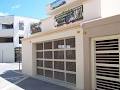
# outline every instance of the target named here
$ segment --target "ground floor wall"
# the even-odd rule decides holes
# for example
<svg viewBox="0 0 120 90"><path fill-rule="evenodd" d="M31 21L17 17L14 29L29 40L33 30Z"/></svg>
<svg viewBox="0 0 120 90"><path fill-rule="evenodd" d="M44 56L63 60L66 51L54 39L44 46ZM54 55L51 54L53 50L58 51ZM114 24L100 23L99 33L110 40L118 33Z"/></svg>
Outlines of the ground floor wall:
<svg viewBox="0 0 120 90"><path fill-rule="evenodd" d="M22 42L23 46L22 48L23 52L22 54L23 56L23 73L25 73L43 80L57 84L67 87L72 88L79 90L84 90L84 62L82 56L83 58L83 43L83 38L82 40L83 34L79 27L75 28L71 28L66 30L56 31L39 36L40 37L31 38ZM59 40L64 42L65 44L67 39L68 41L72 38L73 42L75 39L75 48L74 46L74 42L69 45L60 44L61 42L56 43L59 44L55 49L49 49L50 46ZM42 43L47 43L48 45L48 49L38 50L35 48L41 49L40 44L44 44ZM75 51L75 58L74 56L72 57L72 54L67 57L65 52L73 51L71 52L69 52L74 54L74 49ZM52 50L53 54L58 54L58 56L53 55L54 58L52 59L49 58L51 53L50 53ZM58 51L66 51L62 54L61 52ZM38 48L37 46L36 48L36 44L39 44ZM51 40L54 43L50 44ZM63 57L59 54L60 52L63 56ZM49 63L53 63L54 65L50 66L52 65ZM74 83L67 83L73 81ZM71 58L74 58L73 60L69 59ZM46 78L48 77L52 77L53 78ZM45 44L42 46L45 47ZM42 62L41 63L37 63L40 62ZM68 66L68 67L66 66L67 64ZM64 74L64 75L62 74L63 72ZM73 43L73 48L72 46ZM47 55L42 55L45 54ZM45 72L42 71L44 70ZM68 82L65 81L67 80ZM29 61L29 65L28 63ZM44 65L43 67L43 63ZM39 68L39 72L38 70ZM52 75L53 72L53 76ZM70 81L71 79L72 81ZM43 53L44 52L46 53ZM40 54L41 53L43 54ZM42 66L41 64L42 63ZM69 64L71 65L68 65ZM51 67L53 68L50 68ZM59 76L56 76L57 75Z"/></svg>
<svg viewBox="0 0 120 90"><path fill-rule="evenodd" d="M120 51L119 47L120 45L118 44L120 39L120 25L119 16L114 16L116 17L112 17L104 19L94 21L86 23L82 25L83 28L78 27L76 28L70 28L65 30L53 31L48 32L40 33L38 35L31 37L27 39L23 39L22 43L23 45L22 56L23 54L23 73L36 77L39 79L43 80L57 84L72 88L80 90L96 90L94 89L100 90L108 88L110 89L111 87L115 90L115 89L119 90L120 88L120 59L119 55ZM37 73L41 74L41 72L46 68L42 67L43 68L37 66L42 66L43 65L36 62L41 62L44 64L43 60L47 59L42 57L46 56L45 57L49 56L49 54L45 56L44 53L40 54L41 52L50 51L52 50L50 49L46 50L38 50L41 48L41 44L40 47L36 47L36 44L39 44L53 41L54 45L54 41L64 39L65 42L66 38L70 38L71 37L75 37L75 48L72 48L76 50L76 62L76 82L75 86L72 87L72 84L68 84L65 82L58 82L60 81L53 78L46 78L46 76L37 75L39 74ZM105 58L103 62L99 61L104 59L103 58L101 59L100 55L103 55L101 56ZM36 72L38 68L43 69L39 72ZM66 49L64 45L62 47L61 45L58 47ZM110 61L111 57L115 60L117 61ZM67 62L67 58L64 58L63 61ZM115 86L109 82L116 83L116 86ZM98 80L101 80L97 82L96 81L97 79L95 77L99 77ZM108 55L107 57L110 58L109 61L106 58L106 55ZM108 70L112 68L112 71L108 71ZM95 86L97 85L101 87L100 88ZM96 71L98 70L96 68L100 69L100 71ZM48 71L51 70L49 67ZM101 67L102 69L104 71L101 71ZM108 53L112 53L113 54L108 54ZM68 68L66 67L65 71ZM114 57L116 58L118 59L114 59ZM106 80L106 76L108 77ZM100 82L100 84L96 83ZM68 51L70 48L68 45L69 48ZM43 47L44 49L44 44ZM102 79L101 77L102 74Z"/></svg>
<svg viewBox="0 0 120 90"><path fill-rule="evenodd" d="M14 62L14 55L15 57L14 47L13 43L0 43L0 63L9 63Z"/></svg>
<svg viewBox="0 0 120 90"><path fill-rule="evenodd" d="M120 54L119 47L120 29L120 25L119 16L116 16L112 17L104 19L94 21L90 23L87 23L83 25L84 37L83 43L84 47L84 80L85 90L95 90L96 88L99 90L103 89L104 88L108 89L110 88L114 88L111 90L115 90L115 87L118 90L120 89L120 63L119 52ZM99 77L101 81L95 81L98 80L94 77ZM116 85L115 86L113 85L109 83L112 82L116 83ZM116 73L113 69L117 70L117 72ZM110 59L106 59L106 57L108 58ZM111 70L111 71L108 70L112 69ZM100 88L100 89L98 88L99 86ZM113 54L108 54L111 53ZM102 83L105 82L107 83ZM115 41L116 40L118 41ZM118 53L115 53L116 52ZM103 56L100 56L101 55ZM102 61L103 60L105 61ZM115 61L112 61L113 60ZM106 68L108 69L105 69Z"/></svg>
<svg viewBox="0 0 120 90"><path fill-rule="evenodd" d="M14 47L15 55L15 62L21 62L22 60L22 47L16 47L15 49Z"/></svg>

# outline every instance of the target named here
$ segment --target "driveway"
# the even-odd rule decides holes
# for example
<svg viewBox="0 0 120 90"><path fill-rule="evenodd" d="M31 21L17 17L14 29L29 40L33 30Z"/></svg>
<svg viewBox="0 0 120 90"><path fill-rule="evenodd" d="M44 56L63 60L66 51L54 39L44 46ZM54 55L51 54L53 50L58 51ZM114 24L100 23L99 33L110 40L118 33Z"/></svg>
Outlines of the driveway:
<svg viewBox="0 0 120 90"><path fill-rule="evenodd" d="M21 73L21 71L19 71L19 64L17 63L0 63L0 90L71 90L69 89L64 87L49 83L33 78L28 76Z"/></svg>

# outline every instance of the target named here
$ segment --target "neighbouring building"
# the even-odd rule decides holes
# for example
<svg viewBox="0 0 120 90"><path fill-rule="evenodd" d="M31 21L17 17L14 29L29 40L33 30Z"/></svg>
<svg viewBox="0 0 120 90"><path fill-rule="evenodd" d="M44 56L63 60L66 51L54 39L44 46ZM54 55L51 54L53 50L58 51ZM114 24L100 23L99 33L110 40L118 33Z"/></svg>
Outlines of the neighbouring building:
<svg viewBox="0 0 120 90"><path fill-rule="evenodd" d="M1 46L0 51L0 63L13 62L18 61L19 58L20 60L21 54L20 56L21 50L21 46L22 46L21 42L20 38L21 39L25 37L29 37L31 33L30 28L30 26L32 23L39 22L39 20L31 18L24 17L14 16L10 15L12 16L0 16L0 48Z"/></svg>
<svg viewBox="0 0 120 90"><path fill-rule="evenodd" d="M120 50L119 52L120 46L119 42L120 38L120 0L57 0L47 6L47 10L49 17L45 19L41 20L41 29L44 31L32 35L28 38L22 39L22 43L23 47L22 51L23 59L22 63L23 65L23 73L27 74L42 80L53 83L70 88L76 90L120 90Z"/></svg>

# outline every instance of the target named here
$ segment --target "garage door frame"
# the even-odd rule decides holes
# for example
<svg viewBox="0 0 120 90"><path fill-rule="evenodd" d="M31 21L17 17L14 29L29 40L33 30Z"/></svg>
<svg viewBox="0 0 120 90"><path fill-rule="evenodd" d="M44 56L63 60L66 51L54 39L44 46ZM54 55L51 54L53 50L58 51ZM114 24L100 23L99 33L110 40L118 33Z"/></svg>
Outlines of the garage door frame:
<svg viewBox="0 0 120 90"><path fill-rule="evenodd" d="M110 36L106 36L93 38L91 40L91 75L92 73L91 77L92 85L92 90L96 90L96 72L95 69L96 71L95 60L96 57L95 52L95 41L104 40L114 39L118 39L119 48L118 52L119 50L119 80L120 78L120 35L114 35Z"/></svg>

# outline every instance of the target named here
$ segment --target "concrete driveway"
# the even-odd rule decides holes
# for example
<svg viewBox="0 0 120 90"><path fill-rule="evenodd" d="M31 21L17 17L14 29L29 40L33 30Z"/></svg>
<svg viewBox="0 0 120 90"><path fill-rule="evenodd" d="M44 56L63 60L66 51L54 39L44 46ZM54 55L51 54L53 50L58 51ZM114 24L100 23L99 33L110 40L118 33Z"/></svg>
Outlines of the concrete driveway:
<svg viewBox="0 0 120 90"><path fill-rule="evenodd" d="M21 73L21 71L18 71L19 67L19 64L17 63L0 63L0 90L70 90L70 89L56 85L42 81L39 80L28 76Z"/></svg>

